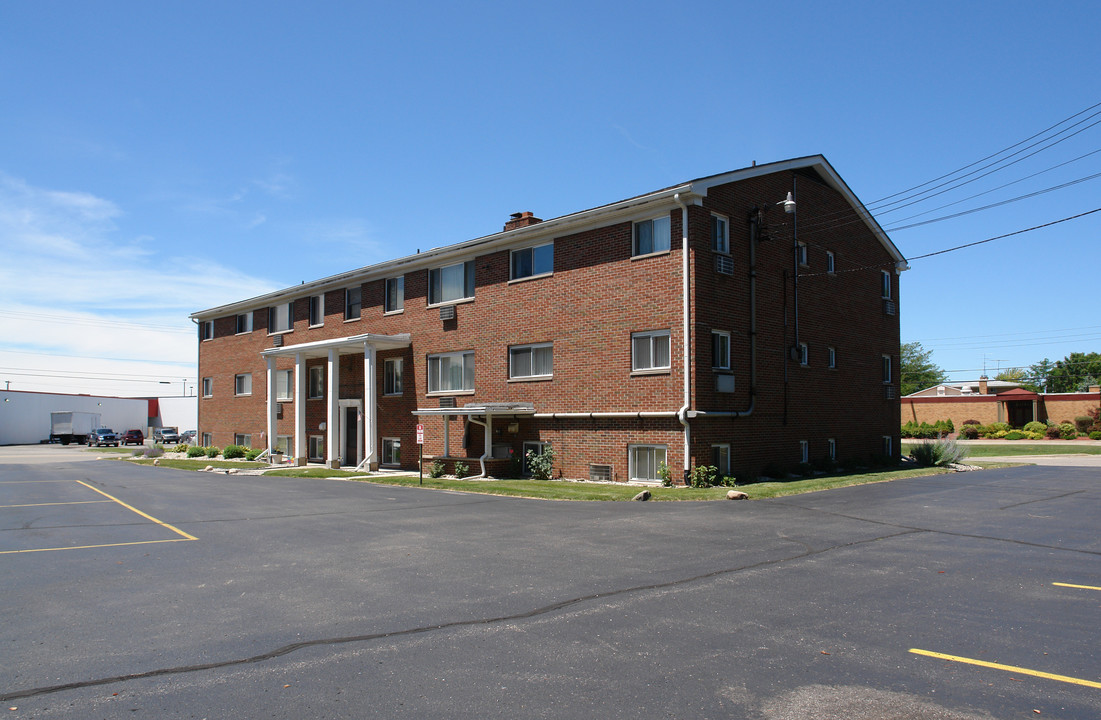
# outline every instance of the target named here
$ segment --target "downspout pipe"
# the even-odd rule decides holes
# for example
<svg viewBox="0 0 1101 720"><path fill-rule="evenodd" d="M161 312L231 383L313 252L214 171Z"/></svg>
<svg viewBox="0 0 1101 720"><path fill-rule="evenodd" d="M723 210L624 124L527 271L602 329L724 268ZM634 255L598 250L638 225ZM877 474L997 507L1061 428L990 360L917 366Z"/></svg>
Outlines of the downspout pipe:
<svg viewBox="0 0 1101 720"><path fill-rule="evenodd" d="M483 479L487 477L485 461L491 454L492 442L492 415L487 413L485 422L479 421L472 414L468 418L468 422L476 424L484 428L484 446L483 453L478 459L480 467L480 474L469 479Z"/></svg>
<svg viewBox="0 0 1101 720"><path fill-rule="evenodd" d="M684 429L683 466L684 478L686 485L691 469L689 412L691 408L691 353L690 320L689 244L688 221L688 209L679 192L674 195L673 199L681 207L682 250L682 305L683 379L683 403L677 412L677 418Z"/></svg>

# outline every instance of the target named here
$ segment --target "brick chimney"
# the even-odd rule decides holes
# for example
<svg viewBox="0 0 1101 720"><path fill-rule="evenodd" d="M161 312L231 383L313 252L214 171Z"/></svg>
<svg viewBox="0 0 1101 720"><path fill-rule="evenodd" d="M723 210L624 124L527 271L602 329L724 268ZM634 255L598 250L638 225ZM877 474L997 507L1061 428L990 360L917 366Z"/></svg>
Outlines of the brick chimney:
<svg viewBox="0 0 1101 720"><path fill-rule="evenodd" d="M984 375L979 377L979 394L984 395L989 394L988 385L988 377Z"/></svg>
<svg viewBox="0 0 1101 720"><path fill-rule="evenodd" d="M536 224L542 222L541 218L534 217L532 211L525 211L511 214L510 219L504 224L504 231L508 231Z"/></svg>

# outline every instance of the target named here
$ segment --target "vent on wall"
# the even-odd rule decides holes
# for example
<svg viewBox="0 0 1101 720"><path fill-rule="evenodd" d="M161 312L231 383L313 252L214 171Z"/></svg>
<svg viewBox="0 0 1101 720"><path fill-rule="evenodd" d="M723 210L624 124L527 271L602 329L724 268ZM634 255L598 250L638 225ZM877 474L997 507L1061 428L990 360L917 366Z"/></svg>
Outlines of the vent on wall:
<svg viewBox="0 0 1101 720"><path fill-rule="evenodd" d="M455 309L456 308L452 305L440 307L440 319L444 321L450 320L454 320L456 316Z"/></svg>
<svg viewBox="0 0 1101 720"><path fill-rule="evenodd" d="M889 400L895 399L896 395L896 390L894 385L885 385L884 388L885 394L885 398Z"/></svg>
<svg viewBox="0 0 1101 720"><path fill-rule="evenodd" d="M893 300L885 299L884 302L884 313L889 316L892 316L896 314L896 304Z"/></svg>
<svg viewBox="0 0 1101 720"><path fill-rule="evenodd" d="M284 340L283 335L275 335L272 339L273 347L282 347L284 344Z"/></svg>
<svg viewBox="0 0 1101 720"><path fill-rule="evenodd" d="M456 408L456 401L454 397L441 397L439 400L439 407L444 408Z"/></svg>
<svg viewBox="0 0 1101 720"><path fill-rule="evenodd" d="M725 255L714 255L715 265L715 271L721 274L730 275L734 275L734 263L732 257Z"/></svg>
<svg viewBox="0 0 1101 720"><path fill-rule="evenodd" d="M610 465L591 464L589 481L612 482L612 466Z"/></svg>

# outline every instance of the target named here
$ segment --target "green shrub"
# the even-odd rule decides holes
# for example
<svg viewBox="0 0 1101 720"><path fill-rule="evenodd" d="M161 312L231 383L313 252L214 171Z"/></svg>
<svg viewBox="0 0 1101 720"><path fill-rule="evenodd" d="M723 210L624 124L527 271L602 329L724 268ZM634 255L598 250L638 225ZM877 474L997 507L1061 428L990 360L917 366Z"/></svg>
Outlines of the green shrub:
<svg viewBox="0 0 1101 720"><path fill-rule="evenodd" d="M1060 437L1065 440L1072 440L1076 438L1078 434L1076 426L1072 423L1067 422L1059 425Z"/></svg>
<svg viewBox="0 0 1101 720"><path fill-rule="evenodd" d="M223 458L228 460L231 459L239 459L245 457L247 449L241 446L235 445L227 445L222 452Z"/></svg>
<svg viewBox="0 0 1101 720"><path fill-rule="evenodd" d="M697 488L702 488L711 487L717 485L719 476L717 467L704 465L693 467L689 475L688 482L689 486Z"/></svg>
<svg viewBox="0 0 1101 720"><path fill-rule="evenodd" d="M1054 425L1046 427L1045 434L1046 438L1051 439L1060 439L1061 435L1061 431L1059 425Z"/></svg>
<svg viewBox="0 0 1101 720"><path fill-rule="evenodd" d="M529 469L533 479L540 480L549 480L553 472L553 463L555 456L553 449L548 445L544 445L540 453L537 453L533 450L529 450L526 455Z"/></svg>
<svg viewBox="0 0 1101 720"><path fill-rule="evenodd" d="M924 466L942 466L957 463L966 458L968 454L966 448L959 446L952 440L940 440L931 442L924 442L913 447L910 454L918 464Z"/></svg>
<svg viewBox="0 0 1101 720"><path fill-rule="evenodd" d="M961 427L959 435L960 439L977 439L980 434L980 426L972 424L966 424Z"/></svg>
<svg viewBox="0 0 1101 720"><path fill-rule="evenodd" d="M213 446L206 449L206 456L209 458L216 458L222 451L217 447Z"/></svg>
<svg viewBox="0 0 1101 720"><path fill-rule="evenodd" d="M977 426L982 424L977 420L972 419L968 419L968 420L963 421L962 425L973 425Z"/></svg>
<svg viewBox="0 0 1101 720"><path fill-rule="evenodd" d="M1008 423L1004 422L993 422L986 426L989 432L994 433L1002 431L1006 431L1007 432L1012 429Z"/></svg>
<svg viewBox="0 0 1101 720"><path fill-rule="evenodd" d="M1025 424L1023 429L1030 433L1043 433L1046 429L1046 424L1036 421L1032 421Z"/></svg>
<svg viewBox="0 0 1101 720"><path fill-rule="evenodd" d="M1020 431L1014 430L1009 432L1005 436L1005 440L1019 440L1027 438L1030 438L1031 434L1027 434Z"/></svg>
<svg viewBox="0 0 1101 720"><path fill-rule="evenodd" d="M245 454L245 459L249 461L254 461L258 456L265 451L262 449L250 449Z"/></svg>
<svg viewBox="0 0 1101 720"><path fill-rule="evenodd" d="M469 467L464 463L460 462L456 462L454 466L454 476L458 479L462 479L469 474Z"/></svg>
<svg viewBox="0 0 1101 720"><path fill-rule="evenodd" d="M947 435L955 431L954 425L951 419L947 419L945 420L939 420L934 423L934 430L941 435Z"/></svg>
<svg viewBox="0 0 1101 720"><path fill-rule="evenodd" d="M673 487L671 468L663 461L659 463L658 470L658 475L661 479L662 486L667 487Z"/></svg>
<svg viewBox="0 0 1101 720"><path fill-rule="evenodd" d="M189 445L187 444L178 444L170 451L176 453L185 453L188 451Z"/></svg>
<svg viewBox="0 0 1101 720"><path fill-rule="evenodd" d="M439 460L433 460L428 467L428 473L430 477L436 479L440 478L444 475L445 469L444 463Z"/></svg>
<svg viewBox="0 0 1101 720"><path fill-rule="evenodd" d="M1078 432L1084 434L1088 432L1090 427L1094 421L1092 417L1088 416L1077 416L1074 420L1075 427Z"/></svg>
<svg viewBox="0 0 1101 720"><path fill-rule="evenodd" d="M1093 431L1089 433L1089 439L1094 440L1101 440L1101 430L1097 431Z"/></svg>
<svg viewBox="0 0 1101 720"><path fill-rule="evenodd" d="M206 454L206 448L201 447L197 446L190 446L187 451L187 458L194 458L202 456Z"/></svg>

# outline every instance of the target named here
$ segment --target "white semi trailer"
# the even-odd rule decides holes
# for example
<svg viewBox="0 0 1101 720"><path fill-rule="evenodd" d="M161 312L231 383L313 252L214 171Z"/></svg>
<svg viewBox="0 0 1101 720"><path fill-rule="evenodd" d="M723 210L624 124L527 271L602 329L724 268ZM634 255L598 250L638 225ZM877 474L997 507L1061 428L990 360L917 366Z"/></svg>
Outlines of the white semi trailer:
<svg viewBox="0 0 1101 720"><path fill-rule="evenodd" d="M74 442L81 444L85 443L88 435L100 426L101 415L97 413L70 411L50 412L51 418L51 425L50 442L60 442L63 446Z"/></svg>

